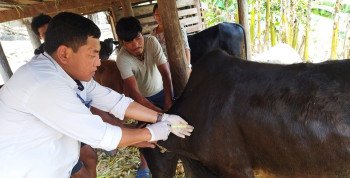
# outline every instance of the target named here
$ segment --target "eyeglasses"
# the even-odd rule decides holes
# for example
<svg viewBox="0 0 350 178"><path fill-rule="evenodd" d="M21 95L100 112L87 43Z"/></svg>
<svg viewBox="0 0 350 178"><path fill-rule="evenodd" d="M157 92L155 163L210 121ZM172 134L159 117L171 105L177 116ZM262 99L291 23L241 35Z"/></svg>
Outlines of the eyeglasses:
<svg viewBox="0 0 350 178"><path fill-rule="evenodd" d="M77 96L86 107L89 108L91 107L91 104L92 100L88 101L85 101L77 92Z"/></svg>

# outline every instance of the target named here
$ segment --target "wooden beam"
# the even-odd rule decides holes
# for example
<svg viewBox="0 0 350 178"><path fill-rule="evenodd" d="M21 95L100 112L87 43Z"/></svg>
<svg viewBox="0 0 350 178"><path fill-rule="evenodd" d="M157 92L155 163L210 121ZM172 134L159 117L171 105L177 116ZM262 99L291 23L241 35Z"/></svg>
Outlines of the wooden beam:
<svg viewBox="0 0 350 178"><path fill-rule="evenodd" d="M4 53L1 43L0 41L0 73L4 82L6 82L13 74L10 67L5 54Z"/></svg>
<svg viewBox="0 0 350 178"><path fill-rule="evenodd" d="M167 49L168 59L170 67L175 98L179 97L184 89L188 79L187 74L188 73L187 68L187 62L185 54L185 50L183 46L182 32L181 32L179 20L177 11L176 0L158 0L159 11L161 18L163 26Z"/></svg>
<svg viewBox="0 0 350 178"><path fill-rule="evenodd" d="M133 10L132 8L131 1L129 0L121 0L120 3L121 1L122 9L123 13L125 17L134 16Z"/></svg>
<svg viewBox="0 0 350 178"><path fill-rule="evenodd" d="M22 4L37 4L43 1L39 0L3 0L3 1L11 3Z"/></svg>
<svg viewBox="0 0 350 178"><path fill-rule="evenodd" d="M97 9L93 10L94 5L96 7L108 6L108 5L112 6L116 6L120 5L120 0L83 0L85 1L77 0L61 0L59 1L45 1L41 3L30 5L23 7L19 8L15 8L8 10L0 11L0 23L19 19L24 18L36 16L40 13L49 14L56 14L60 12L67 11L72 11L76 13L82 13L76 8L81 8L80 10L86 13L90 13L87 11L94 12L98 12ZM129 0L133 3L143 2L146 0ZM86 10L91 8L92 10ZM85 12L84 10L85 7Z"/></svg>

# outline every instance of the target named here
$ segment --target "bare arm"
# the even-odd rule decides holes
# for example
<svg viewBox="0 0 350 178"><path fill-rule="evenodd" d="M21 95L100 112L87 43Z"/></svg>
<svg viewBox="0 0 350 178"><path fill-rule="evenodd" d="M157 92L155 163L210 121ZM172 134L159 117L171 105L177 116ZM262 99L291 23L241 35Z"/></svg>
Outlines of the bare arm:
<svg viewBox="0 0 350 178"><path fill-rule="evenodd" d="M141 94L138 88L138 86L136 80L134 76L131 76L131 77L124 79L124 83L125 87L124 87L127 92L131 98L135 100L135 101L148 108L158 112L162 112L162 110L154 105Z"/></svg>
<svg viewBox="0 0 350 178"><path fill-rule="evenodd" d="M190 54L190 50L189 49L185 49L185 53L187 61L187 65L186 68L187 66L188 71L187 69L188 73L188 77L189 76L192 70L192 69L188 67L189 64L191 64Z"/></svg>
<svg viewBox="0 0 350 178"><path fill-rule="evenodd" d="M164 92L165 96L164 111L167 111L172 105L172 97L173 89L169 64L167 61L166 63L165 63L161 65L157 66L159 71L162 77L163 83Z"/></svg>

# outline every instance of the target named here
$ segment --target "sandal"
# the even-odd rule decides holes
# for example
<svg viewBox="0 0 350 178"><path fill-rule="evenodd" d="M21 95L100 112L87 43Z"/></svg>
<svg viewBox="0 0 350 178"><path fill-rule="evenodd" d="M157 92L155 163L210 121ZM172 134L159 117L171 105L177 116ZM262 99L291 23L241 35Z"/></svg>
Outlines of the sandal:
<svg viewBox="0 0 350 178"><path fill-rule="evenodd" d="M149 169L141 170L138 169L136 176L136 178L150 178L150 170Z"/></svg>

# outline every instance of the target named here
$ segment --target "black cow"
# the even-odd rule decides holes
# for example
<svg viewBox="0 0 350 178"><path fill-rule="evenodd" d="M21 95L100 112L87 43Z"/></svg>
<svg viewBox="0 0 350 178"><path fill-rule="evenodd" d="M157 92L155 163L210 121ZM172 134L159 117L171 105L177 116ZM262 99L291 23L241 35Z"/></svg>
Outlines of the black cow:
<svg viewBox="0 0 350 178"><path fill-rule="evenodd" d="M246 45L246 41L244 29L240 24L224 22L204 30L198 33L193 35L189 35L188 38L189 45L191 49L191 63L194 64L206 53L212 50L216 49L220 49L225 51L229 54L243 59L247 59Z"/></svg>
<svg viewBox="0 0 350 178"><path fill-rule="evenodd" d="M317 64L307 64L303 63L290 65L267 64L241 60L232 57L221 51L214 51L205 56L194 68L187 85L182 95L168 112L180 115L195 127L192 136L183 139L170 135L168 141L158 143L171 151L163 154L157 149L145 149L144 154L152 173L153 177L173 177L177 160L180 155L185 167L186 177L254 177L253 170L259 169L272 173L278 177L349 177L350 159L350 60L325 62Z"/></svg>

